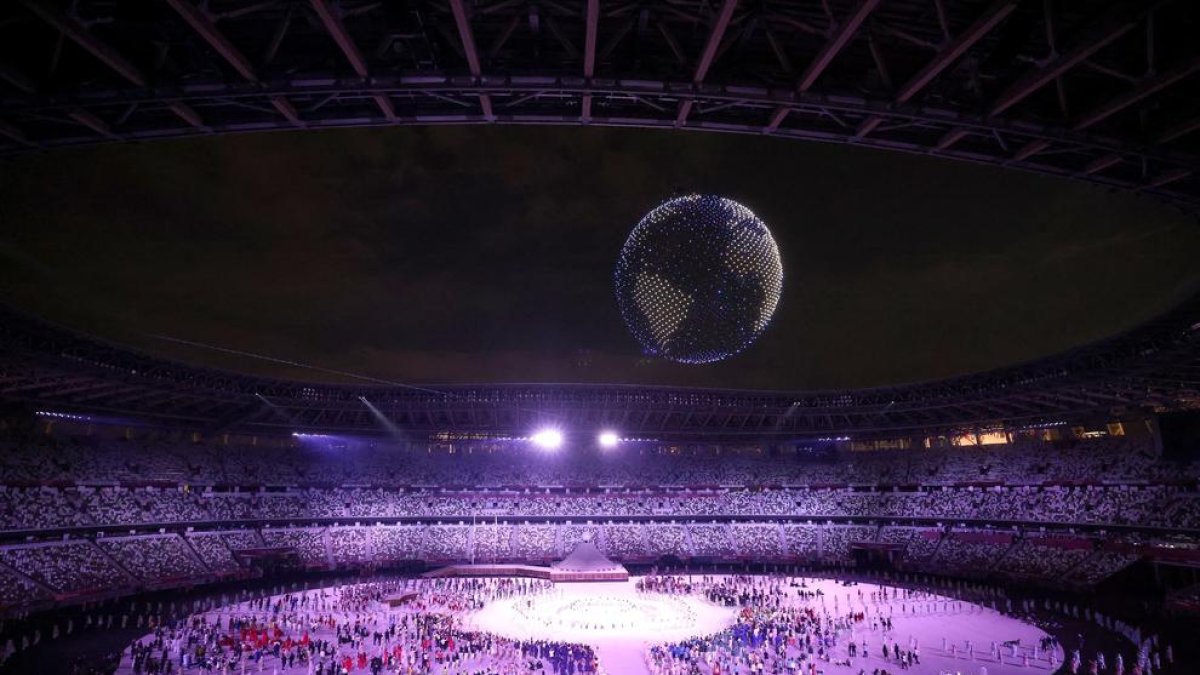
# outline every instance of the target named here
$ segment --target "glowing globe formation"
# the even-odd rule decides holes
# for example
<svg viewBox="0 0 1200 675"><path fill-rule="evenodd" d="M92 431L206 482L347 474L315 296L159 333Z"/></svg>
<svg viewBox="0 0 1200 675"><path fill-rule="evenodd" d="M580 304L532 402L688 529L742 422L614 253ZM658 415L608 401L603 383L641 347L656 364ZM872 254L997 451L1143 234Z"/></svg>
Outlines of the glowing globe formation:
<svg viewBox="0 0 1200 675"><path fill-rule="evenodd" d="M615 273L617 302L631 332L649 354L679 362L693 364L716 362L741 352L754 342L769 324L781 295L783 272L778 247L766 225L745 206L720 196L691 195L668 200L647 214L632 231L622 249Z"/></svg>

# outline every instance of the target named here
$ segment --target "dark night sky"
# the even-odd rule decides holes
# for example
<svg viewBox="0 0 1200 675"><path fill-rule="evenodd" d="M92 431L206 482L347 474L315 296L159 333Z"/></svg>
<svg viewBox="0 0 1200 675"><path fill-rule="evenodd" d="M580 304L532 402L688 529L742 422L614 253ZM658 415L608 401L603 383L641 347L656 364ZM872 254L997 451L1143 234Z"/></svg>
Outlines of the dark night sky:
<svg viewBox="0 0 1200 675"><path fill-rule="evenodd" d="M328 376L175 346L147 337L155 333L406 382L473 381L601 381L802 389L870 386L943 377L1023 361L1117 332L1170 307L1200 281L1200 224L1157 203L1085 185L1011 171L855 148L711 134L533 127L441 127L255 135L56 152L15 160L0 168L0 299L38 314L155 353L222 367L322 380ZM752 349L720 365L686 366L646 361L621 321L612 290L612 268L627 233L645 212L678 190L723 194L747 204L772 228L786 266L783 296L775 321Z"/></svg>

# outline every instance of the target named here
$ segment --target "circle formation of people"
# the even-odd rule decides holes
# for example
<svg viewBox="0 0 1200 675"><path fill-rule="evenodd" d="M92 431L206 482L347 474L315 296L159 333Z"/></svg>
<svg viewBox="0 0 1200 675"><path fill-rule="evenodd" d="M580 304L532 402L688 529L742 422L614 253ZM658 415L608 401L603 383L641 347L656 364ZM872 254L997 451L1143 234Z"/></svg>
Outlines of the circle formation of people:
<svg viewBox="0 0 1200 675"><path fill-rule="evenodd" d="M695 612L683 602L676 598L628 598L609 595L600 595L573 599L545 598L521 600L513 604L515 612L528 623L550 629L581 629L591 631L605 631L638 628L651 628L655 630L683 629L695 624Z"/></svg>

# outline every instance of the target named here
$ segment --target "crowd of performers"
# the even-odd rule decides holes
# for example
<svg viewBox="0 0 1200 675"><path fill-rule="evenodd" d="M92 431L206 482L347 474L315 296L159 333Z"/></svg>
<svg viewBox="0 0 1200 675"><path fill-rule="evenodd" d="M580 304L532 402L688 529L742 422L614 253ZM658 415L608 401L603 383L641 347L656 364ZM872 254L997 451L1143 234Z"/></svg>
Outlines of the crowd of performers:
<svg viewBox="0 0 1200 675"><path fill-rule="evenodd" d="M869 645L865 639L860 642L851 641L843 646L844 658L838 658L839 636L850 635L854 626L870 621L874 627L890 631L890 619L883 617L868 618L864 612L848 610L839 616L799 601L821 597L821 592L807 589L803 582L783 577L763 577L749 576L684 578L652 576L642 580L638 590L663 593L701 593L713 604L740 608L735 624L716 634L650 648L646 655L647 666L654 675L687 675L698 673L715 675L785 673L817 673L823 664L850 665L850 660L860 654L865 658ZM886 662L902 669L919 663L919 650L914 642L905 650L897 644L884 642L881 647Z"/></svg>
<svg viewBox="0 0 1200 675"><path fill-rule="evenodd" d="M545 640L515 640L463 628L460 616L498 598L541 593L549 589L549 582L523 579L412 579L359 584L253 600L191 617L185 621L159 627L151 635L132 644L119 672L158 674L189 673L304 673L314 675L345 675L358 672L445 675L513 675L535 671L548 675L573 675L599 672L596 655L590 646ZM378 611L389 598L400 603L395 611Z"/></svg>
<svg viewBox="0 0 1200 675"><path fill-rule="evenodd" d="M1081 649L1073 650L1067 662L1068 670L1072 675L1087 673L1091 675L1109 674L1116 675L1151 675L1175 663L1173 648L1168 644L1161 650L1157 638L1150 638L1141 645L1135 658L1129 666L1120 652L1110 657L1103 651L1099 651L1089 658L1084 656Z"/></svg>
<svg viewBox="0 0 1200 675"><path fill-rule="evenodd" d="M776 674L819 675L830 664L858 670L859 675L884 675L921 666L921 647L911 635L901 642L892 621L897 616L911 617L985 611L982 607L921 590L880 587L864 592L853 582L843 582L848 591L843 602L836 595L828 599L820 589L810 589L802 578L757 576L687 577L653 575L638 581L638 591L674 594L702 593L713 604L741 608L734 626L715 634L649 648L645 659L653 675L761 675ZM941 639L940 655L970 661L972 665L955 671L986 673L988 664L1006 664L1057 672L1061 666L1072 675L1152 675L1175 662L1171 645L1160 645L1156 637L1143 640L1129 664L1121 654L1098 651L1088 658L1081 648L1072 649L1061 664L1062 647L1054 637L1046 636L1031 645L1016 640L992 641L989 646ZM1033 601L1024 602L1027 614L1034 609Z"/></svg>
<svg viewBox="0 0 1200 675"><path fill-rule="evenodd" d="M740 608L734 625L715 634L649 648L645 658L653 675L810 674L826 672L828 664L859 669L862 674L882 675L921 666L921 650L918 641L910 635L902 642L893 625L893 617L981 611L977 606L919 590L879 587L864 592L848 581L845 600L839 600L838 593L827 599L819 589L810 589L801 578L756 576L692 577L649 576L638 583L639 591L663 593L700 593L714 604ZM1022 646L1016 642L991 644L990 662L1030 665L1030 656L1039 657L1039 646ZM943 643L941 653L973 660L980 651L968 641L963 646ZM1056 643L1040 644L1046 667L1055 667Z"/></svg>
<svg viewBox="0 0 1200 675"><path fill-rule="evenodd" d="M354 673L456 675L568 675L604 672L591 646L551 640L519 640L469 629L461 619L497 598L529 598L552 590L548 581L525 579L449 579L376 581L249 600L158 627L127 650L120 673L178 673L350 675ZM818 675L833 669L865 675L889 675L908 670L922 671L922 650L962 662L962 672L986 672L987 666L1000 663L1053 672L1061 666L1069 673L1095 675L1153 675L1175 661L1170 647L1147 639L1132 658L1095 651L1089 658L1080 647L1065 653L1052 637L1030 644L1014 640L981 644L943 638L940 645L921 645L913 636L899 634L892 621L898 617L947 616L986 611L977 604L956 600L922 590L869 586L846 582L835 592L822 591L799 576L676 576L651 574L637 581L638 593L674 596L697 595L714 604L738 609L733 625L717 633L649 647L643 656L652 675ZM387 600L399 606L384 611Z"/></svg>

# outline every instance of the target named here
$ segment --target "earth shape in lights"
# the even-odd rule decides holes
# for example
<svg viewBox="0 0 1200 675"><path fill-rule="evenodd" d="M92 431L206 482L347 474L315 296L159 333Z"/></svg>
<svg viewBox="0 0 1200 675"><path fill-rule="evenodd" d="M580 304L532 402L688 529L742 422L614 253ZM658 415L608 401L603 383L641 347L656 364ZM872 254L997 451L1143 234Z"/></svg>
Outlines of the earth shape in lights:
<svg viewBox="0 0 1200 675"><path fill-rule="evenodd" d="M783 275L779 249L767 226L744 205L720 196L690 195L670 199L649 212L632 231L622 248L615 272L616 295L621 313L630 331L649 354L681 363L700 364L721 361L746 349L761 335L773 316L781 295Z"/></svg>

